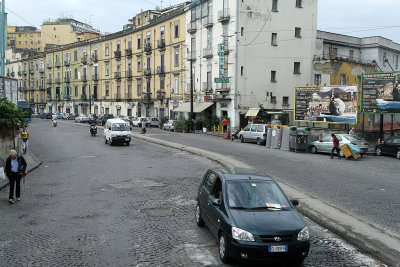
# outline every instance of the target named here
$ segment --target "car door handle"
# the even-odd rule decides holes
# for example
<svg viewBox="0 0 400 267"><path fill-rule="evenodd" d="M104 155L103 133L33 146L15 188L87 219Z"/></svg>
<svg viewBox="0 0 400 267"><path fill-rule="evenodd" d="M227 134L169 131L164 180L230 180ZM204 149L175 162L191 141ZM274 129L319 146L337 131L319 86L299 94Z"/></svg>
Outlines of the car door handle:
<svg viewBox="0 0 400 267"><path fill-rule="evenodd" d="M220 219L218 219L217 222L220 223Z"/></svg>

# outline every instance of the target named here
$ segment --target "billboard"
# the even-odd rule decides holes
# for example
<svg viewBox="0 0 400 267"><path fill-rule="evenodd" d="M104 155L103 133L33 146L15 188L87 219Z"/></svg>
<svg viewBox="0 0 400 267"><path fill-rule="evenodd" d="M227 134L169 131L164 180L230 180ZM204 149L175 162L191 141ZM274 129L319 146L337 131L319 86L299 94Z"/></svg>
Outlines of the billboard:
<svg viewBox="0 0 400 267"><path fill-rule="evenodd" d="M328 123L344 123L355 124L357 121L357 94L358 90L357 86L347 86L300 86L295 88L295 121Z"/></svg>
<svg viewBox="0 0 400 267"><path fill-rule="evenodd" d="M400 80L400 72L396 72L392 73L367 73L362 75L361 105L360 110L364 113L387 114L400 114L400 88L399 84Z"/></svg>

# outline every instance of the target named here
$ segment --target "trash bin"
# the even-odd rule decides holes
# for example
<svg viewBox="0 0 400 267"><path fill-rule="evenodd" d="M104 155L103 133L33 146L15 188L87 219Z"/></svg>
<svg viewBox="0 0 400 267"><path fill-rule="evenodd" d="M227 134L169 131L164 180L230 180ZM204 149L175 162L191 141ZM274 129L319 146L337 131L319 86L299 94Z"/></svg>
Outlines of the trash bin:
<svg viewBox="0 0 400 267"><path fill-rule="evenodd" d="M288 127L284 127L282 131L282 135L281 150L285 150L288 151L290 149L289 146L290 128Z"/></svg>
<svg viewBox="0 0 400 267"><path fill-rule="evenodd" d="M271 148L278 149L280 149L281 148L282 134L283 127L281 126L276 126L272 129L271 136L272 134L271 141Z"/></svg>
<svg viewBox="0 0 400 267"><path fill-rule="evenodd" d="M271 147L271 140L272 134L271 136L272 130L273 125L272 127L272 125L268 125L267 135L266 142L266 147L269 148Z"/></svg>
<svg viewBox="0 0 400 267"><path fill-rule="evenodd" d="M297 152L302 151L307 151L308 147L308 135L307 135L305 130L303 129L295 129L297 130L293 130L290 132L289 143L290 150Z"/></svg>

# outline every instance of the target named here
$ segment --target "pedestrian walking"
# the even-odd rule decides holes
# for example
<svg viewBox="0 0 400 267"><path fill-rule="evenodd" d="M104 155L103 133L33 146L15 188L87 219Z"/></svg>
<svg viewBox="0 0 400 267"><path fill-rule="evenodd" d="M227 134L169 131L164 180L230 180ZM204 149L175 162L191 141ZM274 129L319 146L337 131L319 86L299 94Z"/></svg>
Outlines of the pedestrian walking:
<svg viewBox="0 0 400 267"><path fill-rule="evenodd" d="M14 202L14 187L16 187L16 192L15 196L17 201L20 201L20 194L21 190L20 186L21 178L22 178L27 174L25 173L27 165L25 160L22 156L18 156L16 150L10 150L10 156L7 158L6 163L6 176L8 177L9 181L10 190L9 193L9 204L13 204Z"/></svg>
<svg viewBox="0 0 400 267"><path fill-rule="evenodd" d="M25 125L22 129L21 133L22 145L23 154L26 154L28 146L29 135L28 130L27 132Z"/></svg>
<svg viewBox="0 0 400 267"><path fill-rule="evenodd" d="M339 139L334 135L336 134L331 134L333 141L333 147L331 151L331 159L333 159L334 150L337 154L339 159L340 159L340 154L339 143Z"/></svg>
<svg viewBox="0 0 400 267"><path fill-rule="evenodd" d="M349 134L352 135L356 135L355 128L353 127L349 130Z"/></svg>
<svg viewBox="0 0 400 267"><path fill-rule="evenodd" d="M224 134L227 130L228 126L228 121L226 117L225 117L222 122L223 128L223 132Z"/></svg>
<svg viewBox="0 0 400 267"><path fill-rule="evenodd" d="M144 119L142 122L142 134L145 135L146 131L146 122Z"/></svg>

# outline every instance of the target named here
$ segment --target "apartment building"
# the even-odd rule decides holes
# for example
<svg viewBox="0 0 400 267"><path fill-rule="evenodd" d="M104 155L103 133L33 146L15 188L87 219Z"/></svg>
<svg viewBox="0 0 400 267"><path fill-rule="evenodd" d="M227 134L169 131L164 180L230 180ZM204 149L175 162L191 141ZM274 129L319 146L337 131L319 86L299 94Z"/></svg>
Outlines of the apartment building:
<svg viewBox="0 0 400 267"><path fill-rule="evenodd" d="M317 26L317 0L304 1L300 0L267 0L263 1L209 0L192 1L186 12L187 34L186 40L187 52L187 58L186 69L190 70L191 64L194 89L195 102L208 104L194 104L219 117L228 116L232 126L236 127L246 125L248 120L245 115L250 108L263 107L268 113L284 115L287 119L293 117L294 86L309 84L313 81L313 63ZM190 71L186 76L185 93L190 93ZM185 104L176 111L187 112L189 105ZM197 116L204 116L200 112Z"/></svg>
<svg viewBox="0 0 400 267"><path fill-rule="evenodd" d="M131 28L112 34L80 42L56 47L52 49L46 50L46 60L48 104L48 109L53 112L109 114L120 115L156 117L168 116L176 102L182 99L185 75L184 63L185 45L185 14L184 9L185 3L172 8L147 24L137 28Z"/></svg>
<svg viewBox="0 0 400 267"><path fill-rule="evenodd" d="M20 49L26 49L38 51L43 51L43 45L41 41L41 33L36 27L28 26L7 26L7 45L9 48Z"/></svg>

